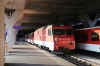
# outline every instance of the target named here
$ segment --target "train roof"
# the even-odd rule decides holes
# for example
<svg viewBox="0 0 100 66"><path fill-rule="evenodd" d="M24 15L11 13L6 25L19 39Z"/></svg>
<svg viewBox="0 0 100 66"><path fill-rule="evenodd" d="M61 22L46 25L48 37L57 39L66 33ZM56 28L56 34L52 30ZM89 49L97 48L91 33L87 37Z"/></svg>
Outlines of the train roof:
<svg viewBox="0 0 100 66"><path fill-rule="evenodd" d="M51 25L46 25L35 30L34 32L38 30L47 28L49 26L63 26L59 24L49 24ZM70 25L62 25L65 26L72 26Z"/></svg>
<svg viewBox="0 0 100 66"><path fill-rule="evenodd" d="M82 30L86 30L91 29L100 28L100 26L96 26L98 27L91 27L87 28L77 29L73 31Z"/></svg>

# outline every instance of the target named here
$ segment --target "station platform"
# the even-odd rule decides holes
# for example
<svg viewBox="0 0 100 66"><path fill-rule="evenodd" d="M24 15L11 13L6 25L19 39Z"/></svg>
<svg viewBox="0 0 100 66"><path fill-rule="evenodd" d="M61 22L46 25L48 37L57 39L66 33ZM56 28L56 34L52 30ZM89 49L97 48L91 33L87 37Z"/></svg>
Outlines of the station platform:
<svg viewBox="0 0 100 66"><path fill-rule="evenodd" d="M56 55L50 53L44 50L39 49L41 48L35 47L35 46L30 44L26 42L18 42L17 44L13 46L13 50L12 48L9 53L5 55L5 66L77 66L61 58L56 56Z"/></svg>

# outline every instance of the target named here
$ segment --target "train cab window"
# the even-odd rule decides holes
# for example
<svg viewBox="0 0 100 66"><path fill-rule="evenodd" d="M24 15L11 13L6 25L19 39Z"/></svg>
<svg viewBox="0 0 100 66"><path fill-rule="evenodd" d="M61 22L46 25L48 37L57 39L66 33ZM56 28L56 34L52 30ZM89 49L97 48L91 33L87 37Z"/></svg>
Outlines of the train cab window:
<svg viewBox="0 0 100 66"><path fill-rule="evenodd" d="M87 33L83 33L82 36L82 40L84 41L88 41L88 34Z"/></svg>
<svg viewBox="0 0 100 66"><path fill-rule="evenodd" d="M53 32L54 35L65 35L65 29L54 29Z"/></svg>
<svg viewBox="0 0 100 66"><path fill-rule="evenodd" d="M52 29L50 29L50 34L52 37Z"/></svg>
<svg viewBox="0 0 100 66"><path fill-rule="evenodd" d="M51 29L48 29L48 36L51 36L52 34Z"/></svg>
<svg viewBox="0 0 100 66"><path fill-rule="evenodd" d="M48 36L50 36L50 29L48 29Z"/></svg>
<svg viewBox="0 0 100 66"><path fill-rule="evenodd" d="M48 36L51 36L51 32L49 28L48 31Z"/></svg>
<svg viewBox="0 0 100 66"><path fill-rule="evenodd" d="M91 40L94 41L99 41L99 35L97 33L93 32L91 34Z"/></svg>
<svg viewBox="0 0 100 66"><path fill-rule="evenodd" d="M80 34L75 34L75 39L76 41L80 41Z"/></svg>
<svg viewBox="0 0 100 66"><path fill-rule="evenodd" d="M73 35L73 29L66 29L66 35Z"/></svg>

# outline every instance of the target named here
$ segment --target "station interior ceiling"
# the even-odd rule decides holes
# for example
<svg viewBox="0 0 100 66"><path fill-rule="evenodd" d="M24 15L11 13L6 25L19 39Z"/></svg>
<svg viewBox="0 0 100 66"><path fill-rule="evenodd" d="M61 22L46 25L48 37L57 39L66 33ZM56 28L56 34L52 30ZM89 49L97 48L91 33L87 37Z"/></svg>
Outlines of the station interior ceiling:
<svg viewBox="0 0 100 66"><path fill-rule="evenodd" d="M74 25L73 28L76 29L80 28L84 28L83 24L82 23L79 19L78 16L84 14L88 14L90 17L93 21L97 14L100 14L100 0L25 0L25 5L24 10L27 10L32 12L34 13L24 13L22 18L15 24L15 25L19 24L17 23L20 22L20 26L22 26L22 29L19 30L17 35L18 37L22 37L27 34L31 32L33 32L37 29L43 26L51 24L59 24L70 25ZM8 13L13 13L17 10L15 9L9 9L7 8L6 7L5 12L9 17L10 14ZM98 21L96 24L96 26L99 26L100 24L99 18Z"/></svg>

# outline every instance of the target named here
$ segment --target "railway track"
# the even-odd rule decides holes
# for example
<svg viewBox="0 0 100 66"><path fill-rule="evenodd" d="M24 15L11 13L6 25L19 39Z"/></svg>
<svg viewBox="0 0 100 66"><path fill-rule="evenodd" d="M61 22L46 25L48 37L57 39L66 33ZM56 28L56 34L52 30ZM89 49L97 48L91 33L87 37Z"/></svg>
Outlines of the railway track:
<svg viewBox="0 0 100 66"><path fill-rule="evenodd" d="M100 64L87 60L81 57L76 56L74 55L70 56L64 55L56 55L74 64L78 66L100 66Z"/></svg>
<svg viewBox="0 0 100 66"><path fill-rule="evenodd" d="M71 56L76 57L77 57L82 59L92 64L92 65L99 66L100 66L100 59L98 59L88 56L80 54L76 54L78 53L74 54Z"/></svg>
<svg viewBox="0 0 100 66"><path fill-rule="evenodd" d="M82 50L80 51L74 51L74 53L72 55L83 59L87 61L91 61L90 62L98 64L98 66L100 66L100 53L93 52ZM83 54L83 52L84 52L84 53Z"/></svg>
<svg viewBox="0 0 100 66"><path fill-rule="evenodd" d="M96 66L94 64L88 63L85 61L83 61L83 60L76 57L72 57L71 55L71 57L65 56L58 56L74 64L78 66Z"/></svg>
<svg viewBox="0 0 100 66"><path fill-rule="evenodd" d="M91 56L89 57L100 59L100 53L98 53L90 51L82 50L81 49L79 50L73 51L76 53L74 54L79 53L82 55ZM84 53L83 54L83 52L84 52Z"/></svg>
<svg viewBox="0 0 100 66"><path fill-rule="evenodd" d="M78 66L100 66L98 63L93 62L83 58L84 58L78 55L75 55L75 54L71 56L63 55L62 54L61 55L55 54L55 55L57 55L58 57L62 58ZM43 51L44 49L42 49ZM54 53L53 54L54 54Z"/></svg>

